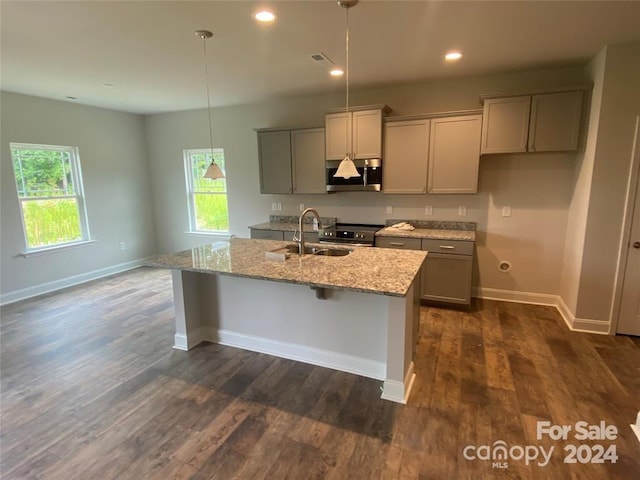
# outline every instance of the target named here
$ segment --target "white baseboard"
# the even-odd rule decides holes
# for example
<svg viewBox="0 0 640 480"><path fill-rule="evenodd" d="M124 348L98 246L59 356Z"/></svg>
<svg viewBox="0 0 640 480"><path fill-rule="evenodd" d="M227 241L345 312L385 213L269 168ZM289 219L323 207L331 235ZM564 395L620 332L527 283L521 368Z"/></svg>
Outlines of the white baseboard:
<svg viewBox="0 0 640 480"><path fill-rule="evenodd" d="M140 267L144 264L144 259L124 263L61 279L6 293L0 294L0 305L6 305L40 295L52 292L100 278Z"/></svg>
<svg viewBox="0 0 640 480"><path fill-rule="evenodd" d="M196 333L196 337L201 337L193 340L189 338L189 348L201 341L207 341L280 357L342 371L379 380L384 380L386 373L385 363L322 349L303 346L280 341L212 328L200 328ZM176 334L176 342L173 348L182 349L187 344L186 339L180 339L180 346Z"/></svg>
<svg viewBox="0 0 640 480"><path fill-rule="evenodd" d="M543 305L556 307L568 328L572 331L597 334L610 334L610 323L606 321L576 318L560 296L557 295L505 290L480 287L474 287L473 292L473 296L478 298L528 304Z"/></svg>
<svg viewBox="0 0 640 480"><path fill-rule="evenodd" d="M636 436L639 441L640 441L640 410L637 415L635 424L630 424L630 426L632 430Z"/></svg>
<svg viewBox="0 0 640 480"><path fill-rule="evenodd" d="M549 294L545 294L497 289L482 287L474 287L473 292L473 296L478 298L530 304L542 305L557 306L557 302L558 296Z"/></svg>
<svg viewBox="0 0 640 480"><path fill-rule="evenodd" d="M393 401L399 403L406 404L413 386L416 375L414 372L414 364L412 361L405 375L404 383L392 380L385 380L383 386L383 391L381 397L383 399Z"/></svg>

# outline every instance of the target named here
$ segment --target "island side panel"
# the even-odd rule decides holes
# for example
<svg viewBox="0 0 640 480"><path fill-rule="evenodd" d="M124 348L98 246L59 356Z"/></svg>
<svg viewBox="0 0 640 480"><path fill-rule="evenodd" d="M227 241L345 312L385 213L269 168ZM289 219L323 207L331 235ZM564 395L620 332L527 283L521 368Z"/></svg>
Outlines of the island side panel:
<svg viewBox="0 0 640 480"><path fill-rule="evenodd" d="M387 369L383 389L382 398L400 403L407 403L415 377L413 360L415 353L415 347L417 331L416 327L419 323L419 283L414 282L410 288L406 297L389 297L388 306L387 329L388 333L387 348Z"/></svg>
<svg viewBox="0 0 640 480"><path fill-rule="evenodd" d="M326 290L327 299L318 299L315 292L308 285L304 285L219 275L214 283L208 279L207 295L203 295L205 303L207 340L336 369L381 380L385 378L386 364L386 314L387 296L341 290Z"/></svg>
<svg viewBox="0 0 640 480"><path fill-rule="evenodd" d="M205 340L207 333L204 327L202 311L202 303L201 292L203 284L203 276L211 277L212 276L189 271L173 270L172 275L175 317L176 332L174 336L174 344L173 348L181 350L188 350Z"/></svg>

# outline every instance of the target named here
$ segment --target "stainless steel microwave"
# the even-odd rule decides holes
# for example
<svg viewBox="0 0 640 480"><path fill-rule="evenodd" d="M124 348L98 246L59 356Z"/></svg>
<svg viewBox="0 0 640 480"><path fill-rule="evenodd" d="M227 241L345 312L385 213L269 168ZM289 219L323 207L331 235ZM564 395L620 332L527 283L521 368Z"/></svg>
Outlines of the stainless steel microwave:
<svg viewBox="0 0 640 480"><path fill-rule="evenodd" d="M361 175L358 177L353 177L346 179L334 176L338 168L340 160L326 160L326 188L327 192L349 191L381 191L382 179L382 159L369 159L367 160L354 160L356 168Z"/></svg>

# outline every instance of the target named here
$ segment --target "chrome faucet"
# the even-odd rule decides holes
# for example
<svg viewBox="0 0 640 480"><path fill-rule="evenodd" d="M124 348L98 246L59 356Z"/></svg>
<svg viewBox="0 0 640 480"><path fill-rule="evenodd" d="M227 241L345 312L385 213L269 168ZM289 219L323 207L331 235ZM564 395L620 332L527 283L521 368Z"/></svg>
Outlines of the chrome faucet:
<svg viewBox="0 0 640 480"><path fill-rule="evenodd" d="M315 209L311 208L306 208L301 214L299 218L299 232L298 230L299 236L295 240L298 242L299 256L303 256L305 252L305 243L303 226L304 222L304 218L307 213L312 213L316 217L318 224L318 229L320 229L321 225L320 221L320 217L318 213Z"/></svg>

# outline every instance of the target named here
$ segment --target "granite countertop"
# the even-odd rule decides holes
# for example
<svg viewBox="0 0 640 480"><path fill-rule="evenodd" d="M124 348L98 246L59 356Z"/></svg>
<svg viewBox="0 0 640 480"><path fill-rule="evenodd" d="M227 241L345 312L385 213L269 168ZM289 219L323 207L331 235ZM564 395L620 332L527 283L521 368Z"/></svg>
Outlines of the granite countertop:
<svg viewBox="0 0 640 480"><path fill-rule="evenodd" d="M299 223L298 221L299 217L293 216L287 216L271 215L269 222L249 226L250 229L270 230L287 231L297 231ZM306 215L303 227L303 232L315 232L313 224L313 215ZM337 219L334 217L321 217L321 226L331 226L335 224Z"/></svg>
<svg viewBox="0 0 640 480"><path fill-rule="evenodd" d="M233 238L228 241L214 243L173 254L155 256L145 262L146 266L207 273L211 273L307 285L317 287L354 291L400 297L405 296L417 276L428 252L410 250L383 249L367 247L350 247L353 251L348 255L340 257L330 257L311 255L293 255L285 261L267 260L264 252L284 247L292 242Z"/></svg>
<svg viewBox="0 0 640 480"><path fill-rule="evenodd" d="M405 220L404 221L414 226L415 230L404 230L390 227L393 225L401 222L403 220L387 220L387 226L376 232L376 236L388 236L408 238L433 239L442 240L453 240L470 241L475 242L475 232L476 224L473 222L455 222L433 221Z"/></svg>
<svg viewBox="0 0 640 480"><path fill-rule="evenodd" d="M475 231L429 229L417 228L411 231L407 231L389 227L387 227L376 232L376 236L387 236L409 238L431 239L448 240L475 241Z"/></svg>

